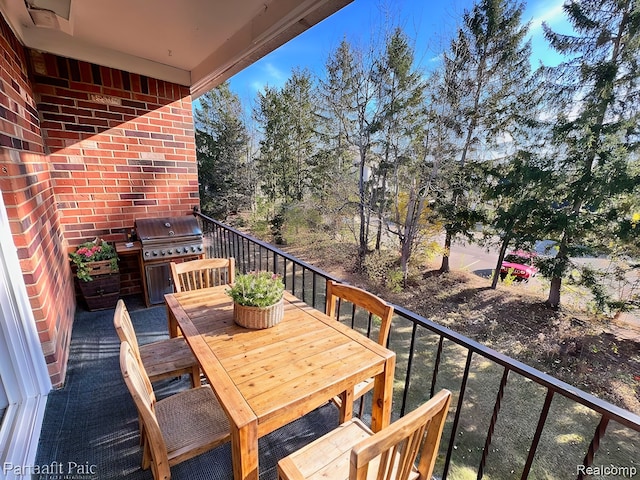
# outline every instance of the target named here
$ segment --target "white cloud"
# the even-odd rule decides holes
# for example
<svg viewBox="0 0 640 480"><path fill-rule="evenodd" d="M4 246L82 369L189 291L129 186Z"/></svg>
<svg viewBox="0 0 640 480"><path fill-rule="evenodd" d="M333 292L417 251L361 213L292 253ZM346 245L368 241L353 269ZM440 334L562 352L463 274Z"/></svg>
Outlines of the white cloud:
<svg viewBox="0 0 640 480"><path fill-rule="evenodd" d="M533 16L530 29L533 32L542 28L542 23L553 24L565 20L565 15L563 10L564 0L555 0L552 2L544 1L533 7Z"/></svg>
<svg viewBox="0 0 640 480"><path fill-rule="evenodd" d="M264 82L256 80L252 82L251 81L250 85L253 91L258 92L264 93L265 82Z"/></svg>
<svg viewBox="0 0 640 480"><path fill-rule="evenodd" d="M255 78L249 82L250 87L255 93L259 92L264 93L266 86L278 87L282 87L289 76L284 71L271 62L263 62L257 72L254 72L253 77L257 74L260 78Z"/></svg>
<svg viewBox="0 0 640 480"><path fill-rule="evenodd" d="M287 74L285 73L273 64L269 62L265 64L265 71L268 76L275 82L273 83L280 84L285 82L287 78Z"/></svg>

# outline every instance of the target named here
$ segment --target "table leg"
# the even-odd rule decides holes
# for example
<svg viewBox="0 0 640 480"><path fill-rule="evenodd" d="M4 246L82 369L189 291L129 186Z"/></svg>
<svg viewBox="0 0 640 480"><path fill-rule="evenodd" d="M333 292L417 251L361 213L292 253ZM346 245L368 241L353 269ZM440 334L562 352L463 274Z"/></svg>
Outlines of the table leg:
<svg viewBox="0 0 640 480"><path fill-rule="evenodd" d="M178 330L177 321L173 313L172 309L167 306L168 329L170 338L173 338L178 336Z"/></svg>
<svg viewBox="0 0 640 480"><path fill-rule="evenodd" d="M350 387L350 389L340 394L341 404L340 409L339 420L340 424L341 424L352 419L353 411L354 389Z"/></svg>
<svg viewBox="0 0 640 480"><path fill-rule="evenodd" d="M374 432L378 432L390 424L392 402L394 373L395 369L395 355L388 357L385 363L384 371L376 376L374 382L372 409L372 417L371 428Z"/></svg>
<svg viewBox="0 0 640 480"><path fill-rule="evenodd" d="M258 448L257 425L257 418L255 420L241 427L238 427L232 423L231 428L232 461L233 465L234 480L258 480Z"/></svg>

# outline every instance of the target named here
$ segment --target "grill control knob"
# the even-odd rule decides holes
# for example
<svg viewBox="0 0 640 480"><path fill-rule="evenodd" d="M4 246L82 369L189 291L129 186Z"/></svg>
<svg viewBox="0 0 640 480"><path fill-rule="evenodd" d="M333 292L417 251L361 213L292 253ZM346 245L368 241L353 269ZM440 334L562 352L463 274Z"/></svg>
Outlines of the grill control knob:
<svg viewBox="0 0 640 480"><path fill-rule="evenodd" d="M168 251L167 249L167 254L171 255L173 252L172 248L171 250L170 248Z"/></svg>
<svg viewBox="0 0 640 480"><path fill-rule="evenodd" d="M188 248L186 247L184 247L183 250L184 253L188 253Z"/></svg>
<svg viewBox="0 0 640 480"><path fill-rule="evenodd" d="M158 252L159 253L157 250L153 250L152 253L153 256L158 256Z"/></svg>
<svg viewBox="0 0 640 480"><path fill-rule="evenodd" d="M193 245L191 248L192 253L193 252L197 251L196 250L196 249Z"/></svg>
<svg viewBox="0 0 640 480"><path fill-rule="evenodd" d="M150 252L148 251L147 250L144 254L146 257L150 256Z"/></svg>
<svg viewBox="0 0 640 480"><path fill-rule="evenodd" d="M202 251L203 249L204 248L200 245L196 248L198 248L198 251Z"/></svg>
<svg viewBox="0 0 640 480"><path fill-rule="evenodd" d="M159 253L163 256L167 255L166 254L166 251L164 250L163 250Z"/></svg>

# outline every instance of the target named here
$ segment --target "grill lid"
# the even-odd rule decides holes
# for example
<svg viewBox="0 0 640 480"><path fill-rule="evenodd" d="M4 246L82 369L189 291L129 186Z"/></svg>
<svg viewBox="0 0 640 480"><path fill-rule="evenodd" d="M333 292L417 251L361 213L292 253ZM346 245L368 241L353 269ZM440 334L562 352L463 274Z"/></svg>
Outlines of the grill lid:
<svg viewBox="0 0 640 480"><path fill-rule="evenodd" d="M143 243L150 240L174 240L183 237L202 237L202 232L195 217L193 216L184 216L182 217L149 218L136 220L135 226L138 237Z"/></svg>

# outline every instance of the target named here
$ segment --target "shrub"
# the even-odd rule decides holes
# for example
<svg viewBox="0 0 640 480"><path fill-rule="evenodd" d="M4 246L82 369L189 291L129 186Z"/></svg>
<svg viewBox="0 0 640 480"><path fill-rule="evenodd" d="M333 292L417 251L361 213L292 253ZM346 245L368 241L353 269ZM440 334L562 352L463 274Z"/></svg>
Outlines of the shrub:
<svg viewBox="0 0 640 480"><path fill-rule="evenodd" d="M284 291L284 285L280 276L271 272L263 271L258 272L252 272L236 276L234 284L226 293L237 303L244 306L267 307L275 304L282 299Z"/></svg>

